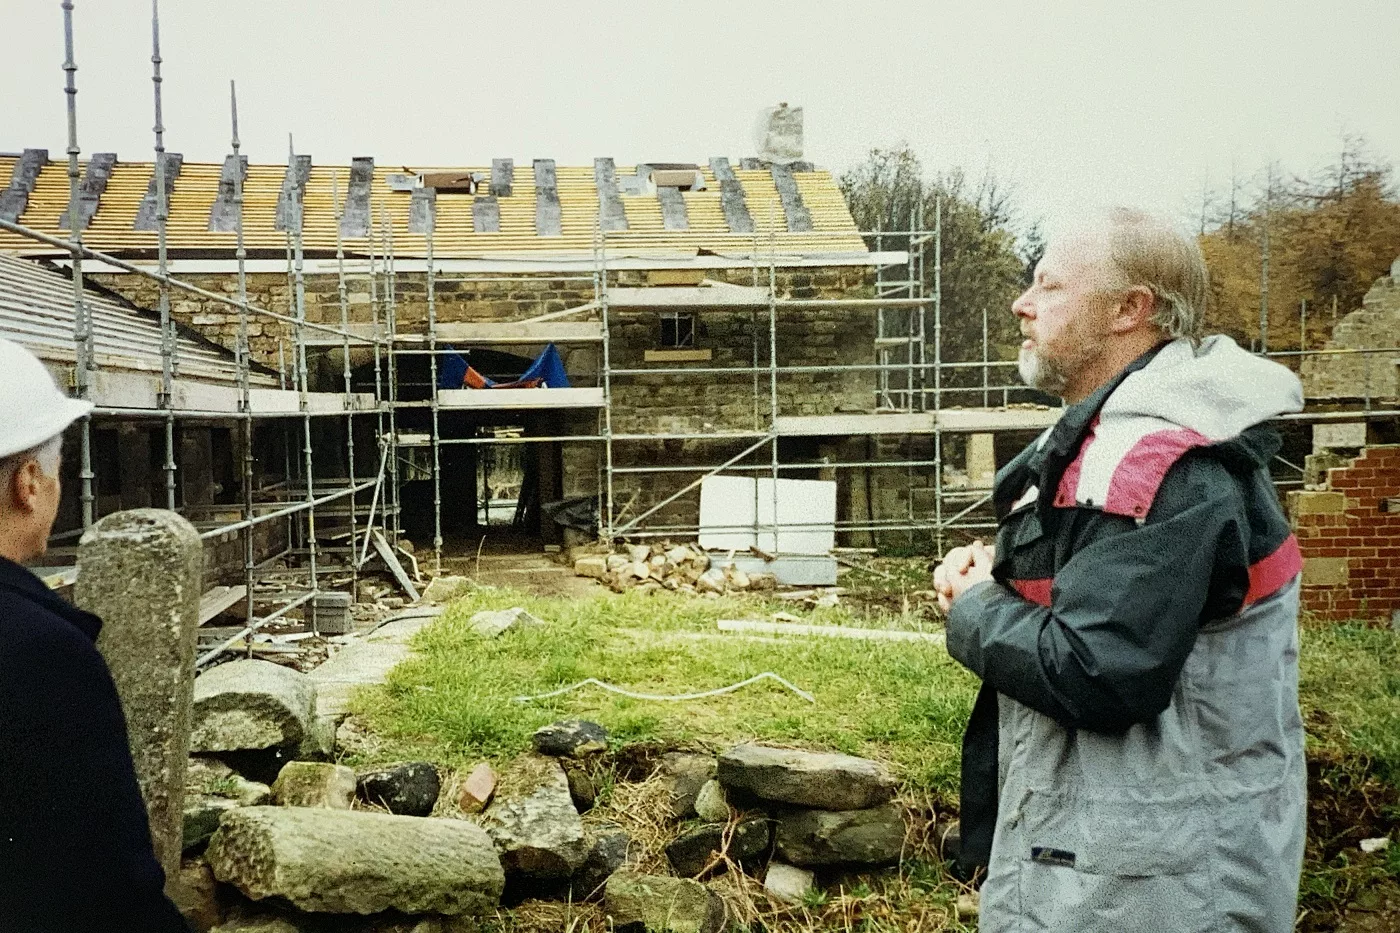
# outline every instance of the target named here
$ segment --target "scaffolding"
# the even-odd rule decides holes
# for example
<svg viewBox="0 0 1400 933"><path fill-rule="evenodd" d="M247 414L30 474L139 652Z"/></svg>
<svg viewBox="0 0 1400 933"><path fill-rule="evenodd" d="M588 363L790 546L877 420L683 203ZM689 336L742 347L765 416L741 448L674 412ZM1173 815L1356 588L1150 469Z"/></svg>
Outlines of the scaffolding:
<svg viewBox="0 0 1400 933"><path fill-rule="evenodd" d="M857 234L872 248L859 296L790 297L779 273L794 268L779 251L774 220L749 240L748 284L705 288L622 285L618 279L637 264L619 260L599 211L594 222L591 270L581 274L561 268L502 276L499 272L443 273L435 255L436 202L428 198L423 258L426 322L420 330L399 321L399 265L388 209L372 195L363 261L349 264L341 229L349 197L333 174L337 324L308 319L301 203L286 226L287 308L275 310L250 301L244 231L244 160L240 148L236 87L230 82L232 193L237 288L231 296L172 276L168 260L169 189L162 122L159 18L153 1L154 217L157 245L155 271L87 245L83 238L71 0L64 0L69 202L66 239L2 218L0 228L61 251L71 261L74 363L73 392L96 406L79 426L81 529L99 519L93 444L94 419L155 421L162 429L165 505L180 510L176 439L180 422L227 424L240 432L240 494L236 520L203 521L188 507L206 543L241 538L244 626L200 655L202 665L298 610L311 616L331 577L353 581L371 558L401 542L405 483L430 481L433 570L441 572L444 555L444 449L457 445L497 449L519 445L587 445L596 453L596 537L605 542L696 537L700 522L663 522L663 512L720 474L764 476L771 481L770 519L705 528L767 536L819 526L842 535L897 535L941 552L952 535L992 531L989 489L948 483L947 438L960 434L1041 431L1055 421L1057 410L1031 404L1030 391L1013 380L1015 363L991 359L984 308L981 360L944 361L943 206L937 201L931 227L916 210L907 230ZM160 388L150 405L101 392L85 261L148 279L158 286ZM748 315L750 334L746 365L619 366L613 343L619 314L640 312ZM548 342L596 347L592 384L576 389L472 390L440 387L441 355L466 347L540 347ZM616 429L631 379L730 381L747 386L746 421L712 429ZM779 521L778 479L812 471L904 474L903 514L876 518L867 493L868 516L807 524ZM170 301L178 291L237 313L233 358L237 384L231 395L189 391ZM442 282L524 282L533 277L566 284L593 300L519 319L476 324L443 319L437 289ZM794 347L779 337L780 324L795 315L830 313L840 319L870 319L869 361L811 365L785 359ZM784 412L784 386L815 377L847 378L868 389L868 410L819 414ZM446 429L448 415L466 412L491 415L562 406L584 430L504 433L477 418L470 433ZM850 437L894 440L906 446L904 456L793 456L784 441ZM280 338L276 389L255 386L252 322L273 322L290 333L290 347ZM255 449L259 424L282 434L282 479L258 488ZM317 423L343 425L345 476L317 473ZM309 370L313 352L338 349L340 392L313 391ZM297 585L276 599L257 599L258 583L275 563L296 560ZM644 463L634 455L639 446L671 441L699 452L688 462ZM427 397L404 398L403 362L416 357L427 363ZM1397 412L1372 407L1369 388L1360 411L1312 412L1288 420L1395 417ZM259 559L256 531L270 523L284 523L287 548ZM655 500L634 513L619 495L631 476L651 484ZM355 440L369 431L378 451L367 474ZM326 523L345 519L344 545L322 545ZM355 350L368 351L359 380L373 385L357 392ZM353 322L355 303L368 304L368 326ZM352 299L349 286L360 279L368 286L368 298ZM914 502L917 480L932 497L921 507ZM1344 351L1313 350L1269 356L1326 355ZM425 412L426 431L404 431ZM845 348L847 357L865 356L865 348Z"/></svg>

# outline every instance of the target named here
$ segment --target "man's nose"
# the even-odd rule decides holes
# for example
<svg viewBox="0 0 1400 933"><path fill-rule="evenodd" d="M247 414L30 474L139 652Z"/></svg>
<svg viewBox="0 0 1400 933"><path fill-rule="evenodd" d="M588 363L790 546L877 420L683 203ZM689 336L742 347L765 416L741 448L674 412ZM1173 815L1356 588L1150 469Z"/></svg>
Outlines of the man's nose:
<svg viewBox="0 0 1400 933"><path fill-rule="evenodd" d="M1020 318L1029 318L1034 316L1033 306L1029 298L1029 290L1024 292L1012 303L1011 308L1013 314Z"/></svg>

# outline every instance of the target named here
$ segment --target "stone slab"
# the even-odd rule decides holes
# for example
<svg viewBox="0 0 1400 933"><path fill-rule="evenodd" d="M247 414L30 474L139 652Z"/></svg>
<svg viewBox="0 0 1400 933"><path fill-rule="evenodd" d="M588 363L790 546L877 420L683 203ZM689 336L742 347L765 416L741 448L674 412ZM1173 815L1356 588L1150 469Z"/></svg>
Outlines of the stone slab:
<svg viewBox="0 0 1400 933"><path fill-rule="evenodd" d="M300 808L252 807L226 813L205 855L218 880L235 885L245 896L259 900L276 896L301 910L320 913L367 914L393 909L408 914L483 915L495 909L505 884L504 872L489 838L479 827L462 820L428 819L365 812Z"/></svg>
<svg viewBox="0 0 1400 933"><path fill-rule="evenodd" d="M185 777L191 742L195 647L203 565L203 545L195 528L181 516L165 510L142 509L110 514L91 527L80 539L74 603L105 619L97 646L107 662L124 711L135 772L148 813L157 858L170 877L178 872L183 836Z"/></svg>
<svg viewBox="0 0 1400 933"><path fill-rule="evenodd" d="M718 780L728 788L740 789L766 800L827 810L855 810L868 808L891 799L896 788L895 779L884 766L874 761L841 754L817 753L752 744L735 747L719 756Z"/></svg>

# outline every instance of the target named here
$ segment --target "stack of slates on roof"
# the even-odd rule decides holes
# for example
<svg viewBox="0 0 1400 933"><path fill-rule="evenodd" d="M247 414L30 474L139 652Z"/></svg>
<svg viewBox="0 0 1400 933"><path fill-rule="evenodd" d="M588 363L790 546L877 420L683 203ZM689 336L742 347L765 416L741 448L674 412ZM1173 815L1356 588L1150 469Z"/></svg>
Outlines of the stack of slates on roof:
<svg viewBox="0 0 1400 933"><path fill-rule="evenodd" d="M546 158L523 162L496 158L491 165L437 168L379 164L365 156L343 166L314 164L309 156L297 156L288 164L247 164L244 180L244 239L251 256L283 255L288 234L300 221L305 250L329 255L336 247L336 191L344 214L340 229L348 254L361 256L381 234L381 219L387 215L397 256L423 256L425 230L414 221L413 193L389 187L389 174L432 174L468 180L464 186L439 185L433 249L438 257L469 257L536 252L587 253L593 249L595 225L603 210L607 247L611 254L682 256L700 251L741 255L772 250L782 255L863 252L865 248L831 174L802 165L775 169L750 161L736 171L726 159L714 159L697 167L699 186L664 185L647 193L611 192L611 184L637 177L637 167L600 160L597 165L558 166ZM233 253L235 238L232 211L232 161L192 162L167 153L169 199L168 242L172 255ZM151 162L96 161L86 172L81 213L91 212L84 240L96 250L154 252L154 171ZM70 192L66 164L33 149L26 155L0 155L0 212L16 210L20 223L63 238ZM0 249L53 254L55 250L7 231L0 231Z"/></svg>

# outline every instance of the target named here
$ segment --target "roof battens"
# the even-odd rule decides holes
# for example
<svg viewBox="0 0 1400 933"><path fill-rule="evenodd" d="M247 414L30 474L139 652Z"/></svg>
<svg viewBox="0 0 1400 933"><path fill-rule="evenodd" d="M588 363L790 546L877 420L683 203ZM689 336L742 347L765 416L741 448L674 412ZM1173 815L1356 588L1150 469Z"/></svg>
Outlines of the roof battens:
<svg viewBox="0 0 1400 933"><path fill-rule="evenodd" d="M247 157L230 154L225 159L220 176L218 195L211 207L208 225L208 230L215 232L236 232L238 228L238 209L235 199L237 183L247 179L248 162Z"/></svg>
<svg viewBox="0 0 1400 933"><path fill-rule="evenodd" d="M536 235L541 237L562 235L562 212L557 190L556 163L551 159L538 159L533 161L533 170L536 195Z"/></svg>
<svg viewBox="0 0 1400 933"><path fill-rule="evenodd" d="M492 160L491 179L489 192L492 197L510 197L513 192L514 164L513 159L507 158Z"/></svg>
<svg viewBox="0 0 1400 933"><path fill-rule="evenodd" d="M792 232L807 232L813 230L813 224L810 212L803 202L801 194L797 186L790 166L774 163L771 167L770 171L779 194L784 212L788 230Z"/></svg>
<svg viewBox="0 0 1400 933"><path fill-rule="evenodd" d="M302 228L305 188L310 175L312 161L310 155L295 155L290 158L283 180L277 207L275 230L300 232Z"/></svg>
<svg viewBox="0 0 1400 933"><path fill-rule="evenodd" d="M90 158L78 188L77 205L80 231L86 229L97 209L100 197L104 193L113 168L117 160L116 153L94 153ZM58 229L69 229L69 219L73 206L71 196L70 202L58 219Z"/></svg>
<svg viewBox="0 0 1400 933"><path fill-rule="evenodd" d="M724 157L715 157L710 160L711 171L721 186L721 206L728 226L733 233L753 233L755 229L752 218L747 207L744 189L735 175L728 159Z"/></svg>
<svg viewBox="0 0 1400 933"><path fill-rule="evenodd" d="M479 196L474 199L472 210L474 233L500 233L500 223L501 219L498 201L495 195L489 196ZM495 186L493 181L493 190Z"/></svg>
<svg viewBox="0 0 1400 933"><path fill-rule="evenodd" d="M409 233L426 234L435 230L436 189L432 187L415 188L411 194L409 217Z"/></svg>
<svg viewBox="0 0 1400 933"><path fill-rule="evenodd" d="M374 159L370 157L357 157L352 160L347 194L339 226L341 236L349 238L362 238L368 235L370 227L370 193L374 175Z"/></svg>
<svg viewBox="0 0 1400 933"><path fill-rule="evenodd" d="M9 186L0 193L0 218L15 223L27 207L28 199L40 171L48 161L48 151L44 149L30 149L26 148L14 167Z"/></svg>
<svg viewBox="0 0 1400 933"><path fill-rule="evenodd" d="M610 158L595 158L594 165L595 181L599 204L599 223L604 233L629 230L625 209L620 196L614 159Z"/></svg>
<svg viewBox="0 0 1400 933"><path fill-rule="evenodd" d="M156 165L153 164L151 177L148 183L147 190L139 208L132 226L133 231L154 231L158 230L157 217ZM164 202L168 207L175 182L181 172L183 164L183 155L179 153L162 152L160 157L164 170L163 174Z"/></svg>

